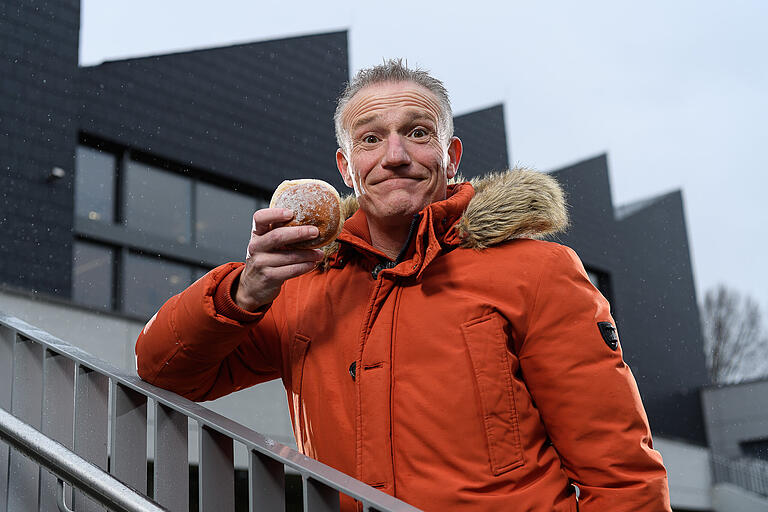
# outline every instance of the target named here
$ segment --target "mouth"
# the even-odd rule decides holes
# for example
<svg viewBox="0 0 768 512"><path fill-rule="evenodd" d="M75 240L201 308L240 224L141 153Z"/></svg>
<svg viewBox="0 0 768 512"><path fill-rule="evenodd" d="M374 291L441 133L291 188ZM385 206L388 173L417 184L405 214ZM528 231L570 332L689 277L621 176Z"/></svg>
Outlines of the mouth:
<svg viewBox="0 0 768 512"><path fill-rule="evenodd" d="M384 183L387 183L391 185L396 185L406 183L421 181L423 179L419 177L399 176L394 176L378 180L371 184L372 186L377 185Z"/></svg>

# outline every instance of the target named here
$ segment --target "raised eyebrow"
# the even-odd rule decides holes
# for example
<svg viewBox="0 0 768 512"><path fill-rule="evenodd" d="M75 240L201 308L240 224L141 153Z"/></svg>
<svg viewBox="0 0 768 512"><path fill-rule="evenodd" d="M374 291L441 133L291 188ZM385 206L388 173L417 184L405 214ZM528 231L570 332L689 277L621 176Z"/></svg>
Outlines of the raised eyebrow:
<svg viewBox="0 0 768 512"><path fill-rule="evenodd" d="M374 114L372 115L366 116L359 119L354 122L351 131L353 132L360 128L360 127L370 123L374 121L377 117L378 116Z"/></svg>
<svg viewBox="0 0 768 512"><path fill-rule="evenodd" d="M412 111L407 114L406 121L411 124L415 121L427 121L437 125L437 121L430 116L418 111ZM353 124L350 131L353 132L357 130L361 127L375 121L379 116L376 114L372 114L358 119Z"/></svg>
<svg viewBox="0 0 768 512"><path fill-rule="evenodd" d="M421 112L411 112L408 114L407 121L412 124L415 121L427 121L436 125L437 121L430 116L425 114Z"/></svg>

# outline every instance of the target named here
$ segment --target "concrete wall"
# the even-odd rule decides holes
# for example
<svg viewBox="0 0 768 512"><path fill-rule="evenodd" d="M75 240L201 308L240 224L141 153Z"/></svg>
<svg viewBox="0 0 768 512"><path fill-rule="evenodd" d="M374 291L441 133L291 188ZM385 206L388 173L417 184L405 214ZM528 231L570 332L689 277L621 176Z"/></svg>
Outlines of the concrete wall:
<svg viewBox="0 0 768 512"><path fill-rule="evenodd" d="M764 497L754 494L734 485L733 484L716 484L712 491L712 510L715 512L765 512L768 508L768 500Z"/></svg>
<svg viewBox="0 0 768 512"><path fill-rule="evenodd" d="M710 452L707 448L665 438L659 437L654 437L654 446L662 455L668 474L671 501L674 508L689 510L712 510L711 491L712 486L710 466Z"/></svg>
<svg viewBox="0 0 768 512"><path fill-rule="evenodd" d="M736 457L744 455L741 450L739 443L746 441L763 440L768 439L768 380L763 380L714 388L707 388L702 391L702 401L708 439L713 453L727 457Z"/></svg>

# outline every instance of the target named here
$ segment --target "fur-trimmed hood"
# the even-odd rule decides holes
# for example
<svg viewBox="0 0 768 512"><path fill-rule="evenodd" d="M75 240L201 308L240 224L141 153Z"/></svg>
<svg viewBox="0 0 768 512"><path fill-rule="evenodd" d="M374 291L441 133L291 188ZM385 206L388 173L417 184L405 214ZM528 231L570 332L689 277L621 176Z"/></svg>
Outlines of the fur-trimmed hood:
<svg viewBox="0 0 768 512"><path fill-rule="evenodd" d="M475 194L459 221L458 228L463 247L480 249L518 238L541 238L564 231L568 226L568 214L564 193L558 182L549 175L522 168L515 168L507 171L491 173L471 180Z"/></svg>
<svg viewBox="0 0 768 512"><path fill-rule="evenodd" d="M517 238L541 238L564 231L568 225L567 207L563 190L555 179L546 174L523 168L515 168L510 170L492 173L469 180L476 193L458 221L457 228L462 247L477 249L481 249ZM342 212L346 220L360 208L357 199L354 195L348 195L342 199ZM338 250L338 241L325 247L326 258ZM450 183L458 183L464 181L461 177L456 177Z"/></svg>

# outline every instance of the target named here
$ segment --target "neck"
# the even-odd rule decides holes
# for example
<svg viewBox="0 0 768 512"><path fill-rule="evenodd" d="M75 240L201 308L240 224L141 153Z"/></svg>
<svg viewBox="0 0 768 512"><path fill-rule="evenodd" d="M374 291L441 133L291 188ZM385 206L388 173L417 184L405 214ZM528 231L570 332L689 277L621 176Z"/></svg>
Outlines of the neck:
<svg viewBox="0 0 768 512"><path fill-rule="evenodd" d="M406 242L408 241L408 237L412 220L412 217L406 217L394 222L381 222L368 218L368 225L372 246L386 254L391 260L395 260Z"/></svg>

